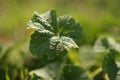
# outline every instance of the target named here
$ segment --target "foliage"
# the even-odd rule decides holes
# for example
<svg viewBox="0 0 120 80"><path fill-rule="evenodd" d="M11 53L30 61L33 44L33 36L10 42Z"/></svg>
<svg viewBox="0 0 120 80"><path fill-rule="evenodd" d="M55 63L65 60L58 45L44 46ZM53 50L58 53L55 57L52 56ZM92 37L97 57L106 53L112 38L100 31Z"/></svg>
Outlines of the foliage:
<svg viewBox="0 0 120 80"><path fill-rule="evenodd" d="M120 39L115 37L110 36L98 36L93 42L93 44L89 44L85 43L82 46L84 39L85 41L85 36L83 30L83 26L82 28L78 21L76 21L73 17L65 15L57 18L57 15L55 10L49 10L49 11L43 14L38 14L36 11L33 15L30 21L28 22L27 27L28 29L32 29L33 31L30 37L29 50L27 50L28 48L28 39L26 42L18 43L5 49L4 46L0 46L0 80L119 80L120 54Z"/></svg>
<svg viewBox="0 0 120 80"><path fill-rule="evenodd" d="M33 17L32 18L29 22L28 24L28 28L32 28L35 29L35 32L31 35L30 48L31 53L35 56L39 57L39 56L41 57L42 55L46 55L50 57L54 57L53 56L67 53L67 51L71 48L78 48L79 43L78 39L79 40L80 35L82 35L82 31L81 27L78 22L74 20L71 16L62 16L57 19L56 16L56 12L53 10L51 10L45 13L46 14L39 15L38 13L34 13ZM74 41L75 39L75 43Z"/></svg>
<svg viewBox="0 0 120 80"><path fill-rule="evenodd" d="M120 57L120 52L119 47L120 49L120 44L116 42L113 38L109 37L103 37L101 38L96 42L99 43L99 47L98 49L97 47L96 50L99 49L100 52L100 48L103 53L105 53L102 65L103 71L108 74L109 79L112 80L117 80L117 74L119 70L119 69L116 63ZM96 47L98 46L98 43L97 45L96 43Z"/></svg>
<svg viewBox="0 0 120 80"><path fill-rule="evenodd" d="M58 63L59 60L63 59L64 56L68 54L69 49L74 48L78 48L78 45L80 45L79 40L81 39L83 32L81 27L79 23L70 16L61 16L57 18L56 13L54 10L51 10L43 14L41 14L41 15L35 12L32 18L29 22L28 24L28 28L33 28L35 30L33 34L31 35L30 46L30 50L33 55L34 56L40 59L44 60L44 57L47 61L51 61L54 62ZM58 74L60 75L60 71L62 71L62 67L61 68L54 72L54 70L49 72L53 72L55 73L54 75ZM62 60L60 63L61 64L60 66L64 66L66 63L67 65L70 63L65 62L64 65ZM59 76L57 75L55 80L61 79L62 75L60 76ZM63 79L68 80L70 80L65 76L66 74L65 74L63 75ZM80 79L82 79L82 77L78 77L78 78L73 77L73 80ZM79 75L83 73L79 71L78 74L79 72L78 76L81 76ZM64 70L66 70L66 67L64 67L63 72L66 73ZM70 69L75 68L76 68L78 67L70 67ZM50 78L53 80L54 80L54 77ZM49 75L51 74L47 73L45 73ZM67 74L68 76L71 74L69 72L69 75ZM65 57L66 59L68 58L66 57ZM56 63L52 64L54 65ZM56 59L58 60L53 60ZM47 63L46 65L48 65ZM79 66L78 68L79 69Z"/></svg>

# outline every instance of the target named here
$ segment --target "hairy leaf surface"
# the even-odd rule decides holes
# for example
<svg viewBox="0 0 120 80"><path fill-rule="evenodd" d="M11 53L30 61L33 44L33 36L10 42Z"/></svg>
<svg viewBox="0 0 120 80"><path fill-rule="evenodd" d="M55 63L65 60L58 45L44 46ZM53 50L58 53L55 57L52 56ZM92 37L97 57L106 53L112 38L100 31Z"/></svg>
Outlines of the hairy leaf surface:
<svg viewBox="0 0 120 80"><path fill-rule="evenodd" d="M37 57L41 57L42 54L42 56L44 55L53 56L54 53L54 56L56 52L57 55L62 54L66 54L69 49L72 48L78 48L79 42L81 41L79 41L82 35L82 29L78 22L73 18L70 16L62 16L57 19L56 12L53 10L51 10L43 14L34 13L33 17L32 18L28 23L28 28L32 28L36 31L31 35L30 46L30 50L33 55Z"/></svg>
<svg viewBox="0 0 120 80"><path fill-rule="evenodd" d="M83 35L82 27L80 25L73 17L69 16L65 16L67 15L63 16L60 16L58 19L58 33L63 36L67 36L74 39L78 46L79 44L80 46L80 40L79 42L80 39Z"/></svg>
<svg viewBox="0 0 120 80"><path fill-rule="evenodd" d="M50 38L50 35L47 34L41 34L39 32L36 31L31 35L31 41L30 41L30 51L35 57L39 57L42 58L42 57L47 56L47 57L50 57L50 56L52 57L54 55L55 55L53 50L49 49L49 38ZM53 54L53 55L52 55ZM52 55L52 56L51 55Z"/></svg>
<svg viewBox="0 0 120 80"><path fill-rule="evenodd" d="M69 48L78 48L78 46L76 44L73 40L74 39L68 38L70 37L60 36L62 37L57 36L53 36L50 40L50 47L51 49L55 49L60 51L64 51L64 49L67 50L69 50Z"/></svg>

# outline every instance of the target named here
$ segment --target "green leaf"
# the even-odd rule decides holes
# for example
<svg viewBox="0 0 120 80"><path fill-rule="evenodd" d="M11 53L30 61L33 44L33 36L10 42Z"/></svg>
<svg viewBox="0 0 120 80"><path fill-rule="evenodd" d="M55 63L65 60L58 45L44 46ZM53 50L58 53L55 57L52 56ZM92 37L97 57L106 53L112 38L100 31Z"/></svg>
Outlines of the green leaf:
<svg viewBox="0 0 120 80"><path fill-rule="evenodd" d="M104 72L108 74L108 76L110 79L111 80L116 80L118 69L118 65L117 67L116 61L120 59L120 55L119 51L120 53L119 47L120 49L120 44L117 42L116 41L114 38L110 37L100 37L96 42L94 47L96 51L105 52L107 52L106 56L105 54L104 57L105 55L102 66Z"/></svg>
<svg viewBox="0 0 120 80"><path fill-rule="evenodd" d="M56 33L57 27L57 18L56 11L54 10L49 10L49 11L43 14L41 14L42 18L46 20L51 26L51 30L53 27L53 32Z"/></svg>
<svg viewBox="0 0 120 80"><path fill-rule="evenodd" d="M102 38L104 39L101 39L102 45L107 49L108 49L110 45L108 40L106 38Z"/></svg>
<svg viewBox="0 0 120 80"><path fill-rule="evenodd" d="M40 33L36 31L31 35L30 46L30 51L33 55L37 57L41 57L41 58L45 56L50 57L51 55L51 57L55 55L55 53L51 51L54 51L50 49L49 48L49 38L52 37L48 34L40 34Z"/></svg>
<svg viewBox="0 0 120 80"><path fill-rule="evenodd" d="M56 12L53 10L51 10L45 13L40 15L41 14L35 13L32 18L28 23L28 28L32 28L36 30L35 31L31 36L30 45L30 51L33 55L37 57L48 56L50 59L52 56L52 59L58 55L65 54L66 54L69 49L72 48L78 48L78 47L82 33L82 29L78 22L74 20L75 19L69 16L63 16L58 18L58 21L56 17ZM54 55L56 56L53 56Z"/></svg>
<svg viewBox="0 0 120 80"><path fill-rule="evenodd" d="M62 36L67 36L73 39L74 39L78 46L79 44L80 46L80 41L78 41L82 38L80 37L83 37L83 33L82 28L80 25L73 17L69 16L60 16L58 19L58 34L60 34Z"/></svg>
<svg viewBox="0 0 120 80"><path fill-rule="evenodd" d="M109 49L109 51L111 55L115 60L116 62L118 60L119 62L120 58L120 52L116 51L118 50L113 49Z"/></svg>
<svg viewBox="0 0 120 80"><path fill-rule="evenodd" d="M53 30L54 32L56 28L55 28L57 24L56 23L56 12L53 10L49 10L51 11L46 12L48 13L42 14L41 15L36 12L34 14L31 20L29 21L27 25L29 30L29 28L32 28L39 32L40 33L47 33L53 35L54 35L54 34Z"/></svg>
<svg viewBox="0 0 120 80"><path fill-rule="evenodd" d="M49 64L43 68L34 70L33 70L29 73L31 74L35 73L36 75L40 77L44 80L63 80L61 76L61 73L60 72L62 68L62 65L59 63L53 63Z"/></svg>
<svg viewBox="0 0 120 80"><path fill-rule="evenodd" d="M53 36L50 40L50 49L55 49L62 52L62 51L67 50L67 51L71 48L78 48L78 47L74 41L72 41L74 40L68 37L62 36L61 37L57 36Z"/></svg>
<svg viewBox="0 0 120 80"><path fill-rule="evenodd" d="M63 70L63 76L65 79L66 80L90 80L87 75L83 69L77 66L72 66L68 65L64 67Z"/></svg>
<svg viewBox="0 0 120 80"><path fill-rule="evenodd" d="M113 55L112 57L109 53L108 55L106 55L103 61L102 67L104 72L108 74L108 76L110 79L111 80L116 80L117 72L118 72L118 68L113 57Z"/></svg>

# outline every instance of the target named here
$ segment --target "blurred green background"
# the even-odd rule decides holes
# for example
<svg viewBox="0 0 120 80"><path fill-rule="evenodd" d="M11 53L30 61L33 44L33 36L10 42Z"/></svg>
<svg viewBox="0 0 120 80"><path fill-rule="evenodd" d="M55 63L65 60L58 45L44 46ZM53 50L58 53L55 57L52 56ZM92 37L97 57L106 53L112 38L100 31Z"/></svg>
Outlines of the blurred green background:
<svg viewBox="0 0 120 80"><path fill-rule="evenodd" d="M98 35L104 33L111 34L115 36L117 35L118 37L120 30L120 8L119 3L120 5L120 0L0 0L0 43L4 45L9 43L21 40L28 36L28 34L27 36L28 30L26 30L26 25L28 21L31 17L35 10L36 12L42 13L47 11L52 8L56 10L58 15L63 15L65 14L73 16L74 18L78 20L83 27L86 37L86 43L93 43L93 42Z"/></svg>

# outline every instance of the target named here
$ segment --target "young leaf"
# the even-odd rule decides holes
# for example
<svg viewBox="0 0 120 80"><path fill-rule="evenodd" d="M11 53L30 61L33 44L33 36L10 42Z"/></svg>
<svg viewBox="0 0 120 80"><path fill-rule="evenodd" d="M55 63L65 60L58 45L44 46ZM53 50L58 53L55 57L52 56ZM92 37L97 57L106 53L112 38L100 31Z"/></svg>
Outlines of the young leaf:
<svg viewBox="0 0 120 80"><path fill-rule="evenodd" d="M41 55L46 55L55 57L53 55L53 54L58 53L57 55L63 53L61 54L66 54L69 49L72 48L78 48L78 47L82 33L82 29L78 22L73 19L72 17L68 16L63 16L58 18L58 19L57 21L56 12L53 10L51 10L45 13L40 15L41 14L35 13L32 18L28 23L28 28L32 28L36 30L35 31L31 36L30 45L30 50L33 55L37 57L41 57Z"/></svg>
<svg viewBox="0 0 120 80"><path fill-rule="evenodd" d="M83 35L82 27L80 25L73 17L69 16L60 16L58 19L58 34L60 34L62 36L67 36L73 39L74 39L78 46L79 44L80 46L80 40L79 42L80 39Z"/></svg>
<svg viewBox="0 0 120 80"><path fill-rule="evenodd" d="M30 46L30 50L33 55L37 57L41 57L41 58L45 56L46 56L50 57L51 55L51 57L55 55L55 53L50 49L49 48L49 38L52 36L45 34L40 34L40 33L36 31L31 35Z"/></svg>
<svg viewBox="0 0 120 80"><path fill-rule="evenodd" d="M78 46L76 44L71 38L63 36L59 37L60 36L53 36L50 40L50 49L55 49L59 51L69 50L69 48L78 48Z"/></svg>
<svg viewBox="0 0 120 80"><path fill-rule="evenodd" d="M28 23L27 25L28 27L26 28L30 29L28 28L33 28L34 29L40 33L47 33L53 35L54 35L54 32L52 32L56 30L53 28L56 26L55 22L56 24L56 15L55 11L51 10L52 11L48 11L47 13L41 15L36 12L34 14L32 18ZM53 26L54 26L54 27L53 27Z"/></svg>
<svg viewBox="0 0 120 80"><path fill-rule="evenodd" d="M41 17L47 21L51 26L51 30L52 29L54 33L56 33L57 27L57 18L56 11L55 10L51 10L43 14L41 14Z"/></svg>

